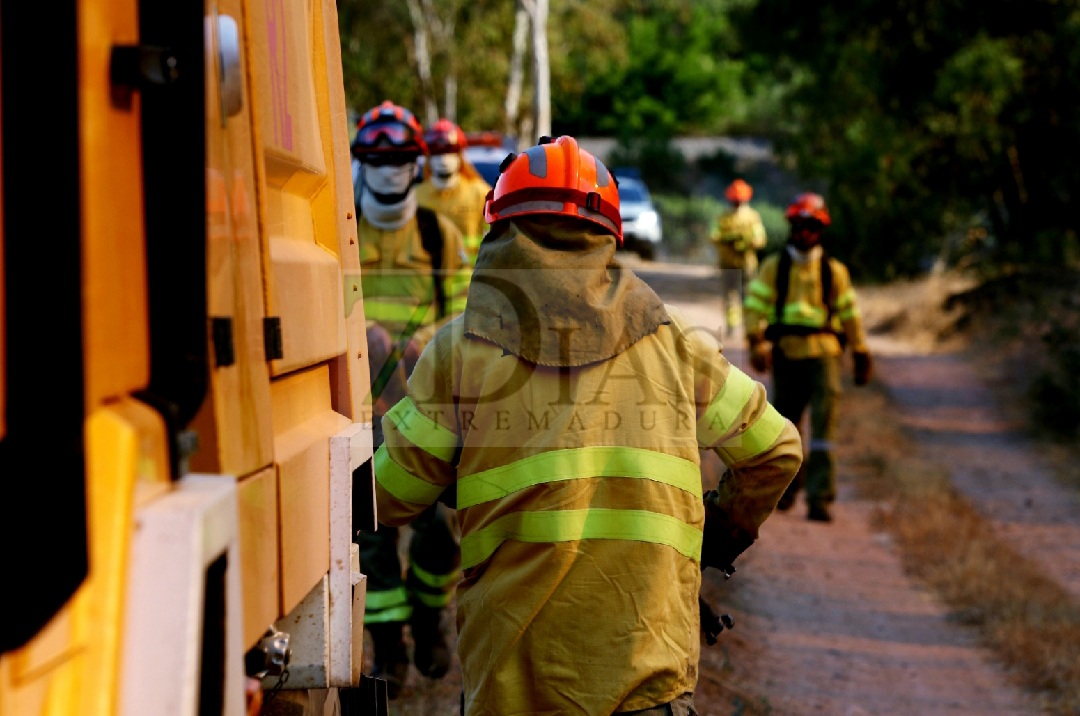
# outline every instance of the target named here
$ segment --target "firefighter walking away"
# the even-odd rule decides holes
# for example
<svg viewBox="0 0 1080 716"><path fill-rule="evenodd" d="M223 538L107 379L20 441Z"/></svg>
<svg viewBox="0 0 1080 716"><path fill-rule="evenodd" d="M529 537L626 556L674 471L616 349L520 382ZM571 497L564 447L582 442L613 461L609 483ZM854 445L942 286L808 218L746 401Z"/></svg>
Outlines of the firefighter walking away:
<svg viewBox="0 0 1080 716"><path fill-rule="evenodd" d="M485 205L489 230L480 248L464 313L439 330L420 356L404 398L382 418L386 439L374 457L378 513L387 524L402 525L418 518L450 488L455 488L463 575L457 591L458 654L462 665L464 714L475 716L518 713L585 714L692 714L701 638L698 599L703 567L727 568L754 540L802 462L798 430L767 401L765 388L727 361L711 332L698 328L614 258L622 237L616 178L572 137L562 135L509 157ZM716 490L701 492L701 449L714 450L728 467Z"/></svg>

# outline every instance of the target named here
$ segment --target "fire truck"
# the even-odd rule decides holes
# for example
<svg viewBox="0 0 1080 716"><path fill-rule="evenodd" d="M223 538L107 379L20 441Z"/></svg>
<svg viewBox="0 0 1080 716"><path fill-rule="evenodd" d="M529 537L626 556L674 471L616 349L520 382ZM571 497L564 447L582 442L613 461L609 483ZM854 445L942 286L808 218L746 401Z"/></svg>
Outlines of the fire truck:
<svg viewBox="0 0 1080 716"><path fill-rule="evenodd" d="M47 3L0 0L0 228L0 481L3 487L4 625L0 631L0 716L241 716L270 694L301 693L340 700L343 713L386 713L381 681L363 676L364 578L352 538L358 529L374 529L369 380L337 12L334 0L59 0Z"/></svg>

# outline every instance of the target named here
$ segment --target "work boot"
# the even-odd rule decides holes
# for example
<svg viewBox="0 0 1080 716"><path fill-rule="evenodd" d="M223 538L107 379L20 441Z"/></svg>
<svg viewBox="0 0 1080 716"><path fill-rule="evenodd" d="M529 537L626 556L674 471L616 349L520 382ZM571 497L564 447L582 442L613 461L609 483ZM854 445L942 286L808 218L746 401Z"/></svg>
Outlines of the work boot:
<svg viewBox="0 0 1080 716"><path fill-rule="evenodd" d="M449 647L443 634L440 623L441 609L414 607L410 623L414 645L413 662L419 672L427 678L440 679L448 673L451 657Z"/></svg>
<svg viewBox="0 0 1080 716"><path fill-rule="evenodd" d="M808 508L807 519L811 521L826 522L831 522L832 518L827 507L821 504L811 504Z"/></svg>
<svg viewBox="0 0 1080 716"><path fill-rule="evenodd" d="M372 637L374 654L372 676L384 680L387 687L387 698L391 700L398 698L404 686L408 672L408 660L403 638L403 624L399 622L370 624L366 626Z"/></svg>

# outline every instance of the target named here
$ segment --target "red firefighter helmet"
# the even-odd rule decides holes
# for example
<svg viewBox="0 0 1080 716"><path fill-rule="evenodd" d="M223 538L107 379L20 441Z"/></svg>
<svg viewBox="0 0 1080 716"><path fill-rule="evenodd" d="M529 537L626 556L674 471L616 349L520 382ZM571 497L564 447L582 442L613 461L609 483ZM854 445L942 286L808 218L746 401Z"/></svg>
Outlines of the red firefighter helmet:
<svg viewBox="0 0 1080 716"><path fill-rule="evenodd" d="M740 178L735 180L726 188L725 197L731 202L737 202L742 203L749 202L752 197L753 193L752 187L746 182Z"/></svg>
<svg viewBox="0 0 1080 716"><path fill-rule="evenodd" d="M357 131L351 147L353 155L360 157L366 154L379 153L391 153L420 155L428 153L428 148L423 136L423 129L412 112L387 100L363 114L357 124Z"/></svg>
<svg viewBox="0 0 1080 716"><path fill-rule="evenodd" d="M439 120L425 131L423 135L431 155L459 153L468 145L465 135L460 128L450 120L444 118Z"/></svg>
<svg viewBox="0 0 1080 716"><path fill-rule="evenodd" d="M519 154L509 154L501 166L501 173L485 204L485 220L490 224L503 219L526 215L565 215L592 222L615 236L620 247L623 242L619 195L615 178L601 161L580 147L573 137L561 136L557 138L542 137L539 144Z"/></svg>
<svg viewBox="0 0 1080 716"><path fill-rule="evenodd" d="M789 222L801 220L815 220L821 223L823 227L831 224L831 219L822 196L817 193L800 193L786 209L785 216Z"/></svg>

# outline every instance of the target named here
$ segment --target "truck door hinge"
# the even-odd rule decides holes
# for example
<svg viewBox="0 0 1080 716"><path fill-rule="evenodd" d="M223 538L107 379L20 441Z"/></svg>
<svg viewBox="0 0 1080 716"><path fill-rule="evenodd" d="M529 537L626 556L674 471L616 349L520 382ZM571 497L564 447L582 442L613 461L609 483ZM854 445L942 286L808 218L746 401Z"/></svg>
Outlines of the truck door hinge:
<svg viewBox="0 0 1080 716"><path fill-rule="evenodd" d="M264 344L266 360L270 361L283 358L283 341L281 321L280 317L264 317L263 321L264 333Z"/></svg>
<svg viewBox="0 0 1080 716"><path fill-rule="evenodd" d="M134 92L149 86L166 86L174 84L181 76L182 63L177 52L173 48L136 45L113 45L110 54L110 94L113 105L125 109L130 108Z"/></svg>

